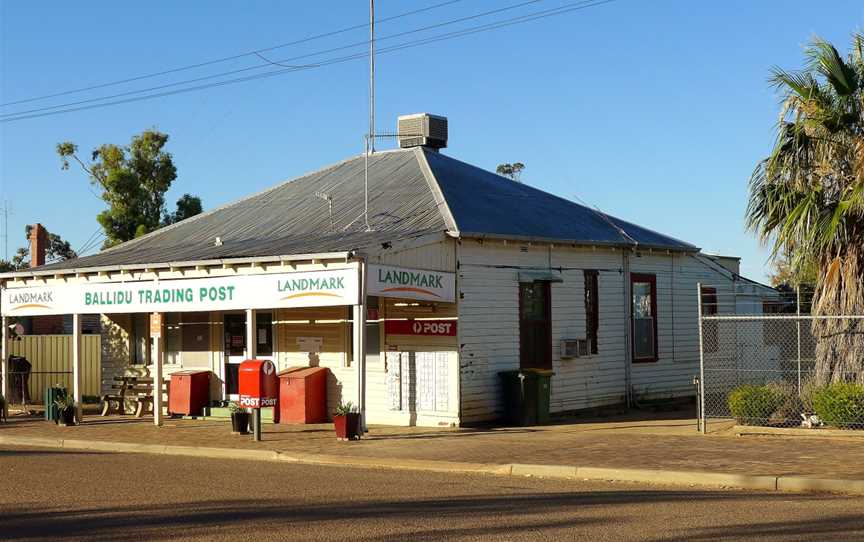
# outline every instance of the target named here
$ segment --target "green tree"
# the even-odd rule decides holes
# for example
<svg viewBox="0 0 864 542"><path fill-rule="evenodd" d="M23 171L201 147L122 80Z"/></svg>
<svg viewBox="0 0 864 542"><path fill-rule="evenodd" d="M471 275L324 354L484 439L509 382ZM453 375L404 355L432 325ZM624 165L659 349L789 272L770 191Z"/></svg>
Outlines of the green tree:
<svg viewBox="0 0 864 542"><path fill-rule="evenodd" d="M104 231L106 238L103 249L158 229L166 216L165 195L178 175L171 154L163 149L170 136L154 130L147 130L131 138L130 144L124 147L112 144L104 144L93 151L89 163L85 163L78 155L78 146L68 141L56 146L62 161L62 169L69 169L69 158L77 162L90 178L92 184L99 187L107 208L96 217Z"/></svg>
<svg viewBox="0 0 864 542"><path fill-rule="evenodd" d="M203 211L201 199L199 197L191 195L187 193L177 200L176 205L176 211L172 213L165 213L162 220L163 225L169 225L186 219L201 213Z"/></svg>
<svg viewBox="0 0 864 542"><path fill-rule="evenodd" d="M776 255L772 260L772 269L770 273L771 285L775 287L783 286L787 286L793 291L799 287L812 290L816 282L816 271L812 265L808 264L797 267L793 265L792 258L788 251L784 250L781 253Z"/></svg>
<svg viewBox="0 0 864 542"><path fill-rule="evenodd" d="M751 177L747 223L763 242L773 245L773 256L787 254L796 274L811 265L817 272L812 312L817 315L864 315L864 35L854 34L851 54L844 57L828 42L816 37L805 50L806 64L802 71L772 70L771 83L783 93L784 98L777 140L770 155L758 164ZM853 373L864 383L864 326L858 320L814 320L813 328L816 338L816 378L821 383L843 380Z"/></svg>
<svg viewBox="0 0 864 542"><path fill-rule="evenodd" d="M521 182L521 174L525 167L524 163L518 162L513 163L505 163L497 166L496 171L499 175L505 176L517 182Z"/></svg>
<svg viewBox="0 0 864 542"><path fill-rule="evenodd" d="M46 248L46 263L54 263L60 261L77 258L77 254L72 248L69 242L62 239L62 237L56 234L48 232L48 245ZM7 272L20 270L29 268L31 265L29 248L19 247L14 255L10 260L0 259L0 272ZM29 244L32 225L25 226L25 239Z"/></svg>

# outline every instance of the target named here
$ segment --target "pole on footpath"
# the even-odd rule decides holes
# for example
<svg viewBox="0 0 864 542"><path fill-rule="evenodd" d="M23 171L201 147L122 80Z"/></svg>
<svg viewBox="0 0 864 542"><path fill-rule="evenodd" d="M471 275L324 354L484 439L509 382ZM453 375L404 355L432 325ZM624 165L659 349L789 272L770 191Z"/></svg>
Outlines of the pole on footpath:
<svg viewBox="0 0 864 542"><path fill-rule="evenodd" d="M253 441L259 442L262 440L262 436L261 413L261 409L259 408L252 409L253 433Z"/></svg>
<svg viewBox="0 0 864 542"><path fill-rule="evenodd" d="M153 365L152 375L153 385L153 420L156 427L162 426L163 422L163 362L165 346L163 333L164 333L163 313L150 313L150 335L153 341L153 357L152 361Z"/></svg>
<svg viewBox="0 0 864 542"><path fill-rule="evenodd" d="M698 328L699 360L700 364L699 385L699 396L698 400L700 404L700 419L701 417L700 427L702 434L707 434L707 418L705 402L705 386L704 355L703 322L702 289L702 284L700 281L697 285L697 302L698 310L697 314Z"/></svg>
<svg viewBox="0 0 864 542"><path fill-rule="evenodd" d="M797 319L796 317L797 339L797 374L798 394L800 395L802 390L801 385L801 368L802 355L801 332L801 299L800 284L796 288L796 311Z"/></svg>

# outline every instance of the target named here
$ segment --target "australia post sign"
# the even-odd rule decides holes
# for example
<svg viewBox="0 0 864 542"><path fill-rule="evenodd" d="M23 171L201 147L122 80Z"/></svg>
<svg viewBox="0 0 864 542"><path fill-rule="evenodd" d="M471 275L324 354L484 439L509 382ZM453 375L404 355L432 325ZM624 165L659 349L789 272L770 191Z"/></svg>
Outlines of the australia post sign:
<svg viewBox="0 0 864 542"><path fill-rule="evenodd" d="M3 316L26 316L56 314L69 314L198 311L348 305L359 303L358 269L354 267L322 271L229 276L221 277L151 281L134 281L119 283L75 283L4 289L0 301Z"/></svg>
<svg viewBox="0 0 864 542"><path fill-rule="evenodd" d="M455 274L446 272L423 270L370 264L368 268L367 281L367 291L369 295L385 297L392 297L432 301L455 302Z"/></svg>
<svg viewBox="0 0 864 542"><path fill-rule="evenodd" d="M385 323L385 332L389 335L393 334L398 335L442 336L457 336L457 320L387 320Z"/></svg>

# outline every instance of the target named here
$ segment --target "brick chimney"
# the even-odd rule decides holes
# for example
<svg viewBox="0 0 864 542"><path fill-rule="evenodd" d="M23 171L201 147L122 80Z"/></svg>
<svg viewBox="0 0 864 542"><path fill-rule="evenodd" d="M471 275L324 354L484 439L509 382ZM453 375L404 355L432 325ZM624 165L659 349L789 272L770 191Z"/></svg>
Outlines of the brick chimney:
<svg viewBox="0 0 864 542"><path fill-rule="evenodd" d="M35 223L31 229L29 238L30 244L30 267L36 267L45 265L46 253L48 246L48 231L39 223Z"/></svg>

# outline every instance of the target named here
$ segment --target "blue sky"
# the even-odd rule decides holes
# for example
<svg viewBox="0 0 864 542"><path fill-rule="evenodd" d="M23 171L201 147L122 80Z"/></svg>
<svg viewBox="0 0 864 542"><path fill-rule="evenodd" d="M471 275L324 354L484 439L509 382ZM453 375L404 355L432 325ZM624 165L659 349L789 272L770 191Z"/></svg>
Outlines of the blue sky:
<svg viewBox="0 0 864 542"><path fill-rule="evenodd" d="M378 56L377 128L393 130L398 114L428 111L450 117L450 155L492 170L500 162L525 162L524 182L565 197L577 196L609 213L694 243L707 251L742 256L742 273L757 279L765 278L767 252L743 226L749 175L757 161L769 151L778 114L778 98L765 82L770 66L800 67L805 42L816 33L848 51L851 31L864 27L864 3L836 0L818 6L802 0L701 2L678 0L620 1L514 26ZM38 221L79 247L99 228L94 217L103 207L80 170L61 171L55 145L68 139L78 144L84 154L101 143L127 143L132 135L153 126L167 133L179 175L168 197L172 202L186 191L202 196L205 210L360 152L367 123L367 63L359 60L265 79L116 106L0 124L0 198L11 202L9 253L23 243L23 225ZM69 2L8 0L0 3L0 103L108 82L257 49L365 22L369 3L362 1L229 1ZM213 67L0 109L6 113L119 93L262 63L247 57ZM421 14L379 24L379 37L521 2L465 0ZM360 30L265 53L275 61L365 40L365 30ZM545 0L525 8L380 43L380 47L564 5L568 0ZM379 19L443 1L378 1ZM355 49L301 60L306 64L360 50Z"/></svg>

